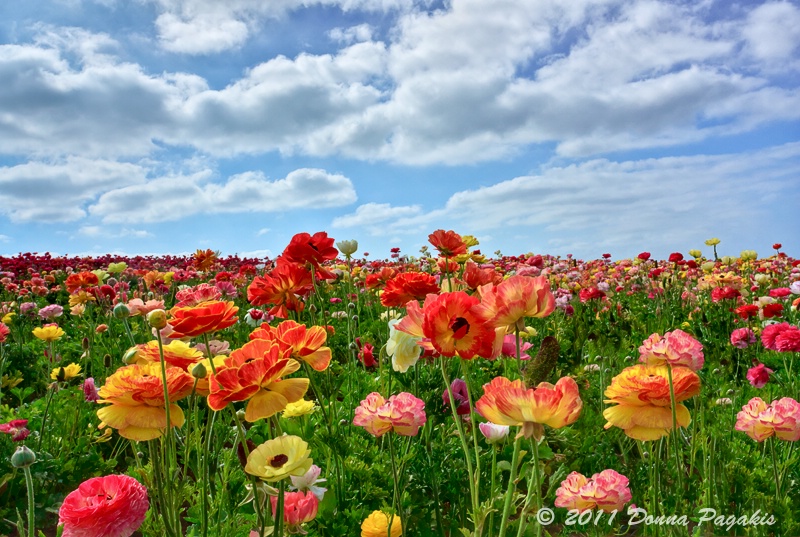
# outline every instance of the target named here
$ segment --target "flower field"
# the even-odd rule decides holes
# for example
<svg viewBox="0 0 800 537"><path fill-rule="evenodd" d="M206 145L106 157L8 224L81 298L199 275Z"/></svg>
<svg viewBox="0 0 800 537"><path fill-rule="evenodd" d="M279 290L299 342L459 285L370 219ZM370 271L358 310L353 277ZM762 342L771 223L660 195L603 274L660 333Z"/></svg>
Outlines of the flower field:
<svg viewBox="0 0 800 537"><path fill-rule="evenodd" d="M645 251L635 258L583 260L531 254L486 256L473 237L439 229L428 235L430 245L412 255L395 248L390 259L372 260L351 240L337 242L324 232L296 235L276 259L242 259L199 250L192 256L63 258L32 254L0 258L0 535L85 537L174 536L412 536L733 535L786 537L800 535L800 402L799 366L792 364L800 355L800 262L782 253L779 243L767 257L748 250L737 257L717 257L717 238L703 248L655 260Z"/></svg>

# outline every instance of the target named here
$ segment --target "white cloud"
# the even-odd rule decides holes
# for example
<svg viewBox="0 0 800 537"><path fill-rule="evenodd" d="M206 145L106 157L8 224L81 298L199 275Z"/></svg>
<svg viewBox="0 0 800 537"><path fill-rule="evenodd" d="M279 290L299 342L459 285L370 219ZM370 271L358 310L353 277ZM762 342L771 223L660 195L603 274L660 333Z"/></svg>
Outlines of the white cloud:
<svg viewBox="0 0 800 537"><path fill-rule="evenodd" d="M147 170L137 165L103 160L93 160L76 157L70 157L62 161L52 163L35 161L8 167L0 167L0 212L16 222L60 222L77 220L86 216L85 205L101 193L113 188L144 183Z"/></svg>
<svg viewBox="0 0 800 537"><path fill-rule="evenodd" d="M747 42L747 51L759 60L771 63L779 63L785 67L788 61L796 66L797 62L789 61L793 53L800 45L800 8L787 1L779 1L777 2L767 2L753 9L747 18L747 23L743 31L744 36Z"/></svg>
<svg viewBox="0 0 800 537"><path fill-rule="evenodd" d="M271 231L270 228L262 228L257 231L256 236L262 236L270 232Z"/></svg>
<svg viewBox="0 0 800 537"><path fill-rule="evenodd" d="M112 229L106 226L87 225L79 228L78 234L90 237L115 238L122 238L126 237L139 238L148 238L153 237L153 234L145 230L139 230L127 228L116 229Z"/></svg>
<svg viewBox="0 0 800 537"><path fill-rule="evenodd" d="M258 212L279 212L301 208L317 208L342 206L356 201L357 197L351 181L342 175L329 173L323 170L306 168L293 171L284 178L270 181L260 172L249 172L233 176L222 184L210 182L211 172L207 171L185 176L165 176L141 184L110 190L99 197L98 201L88 209L92 215L100 217L106 223L128 222L133 218L142 222L155 222L176 220L195 214Z"/></svg>
<svg viewBox="0 0 800 537"><path fill-rule="evenodd" d="M241 258L273 258L273 254L271 250L267 249L259 249L257 250L248 251L240 252L235 252L235 255L237 255Z"/></svg>
<svg viewBox="0 0 800 537"><path fill-rule="evenodd" d="M9 236L2 234L0 234L0 242L2 242L6 243L11 241L11 239Z"/></svg>
<svg viewBox="0 0 800 537"><path fill-rule="evenodd" d="M404 222L411 218L417 217L423 213L420 205L404 206L392 206L388 203L367 203L360 206L352 213L336 217L330 225L334 228L358 228L366 231L372 235L386 235L396 232L398 227L403 226Z"/></svg>

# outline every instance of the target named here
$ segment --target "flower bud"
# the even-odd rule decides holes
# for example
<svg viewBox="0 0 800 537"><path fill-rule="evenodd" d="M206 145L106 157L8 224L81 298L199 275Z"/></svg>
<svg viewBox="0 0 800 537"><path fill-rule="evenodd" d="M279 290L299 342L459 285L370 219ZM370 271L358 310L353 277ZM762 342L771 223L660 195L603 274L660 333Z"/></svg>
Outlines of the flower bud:
<svg viewBox="0 0 800 537"><path fill-rule="evenodd" d="M111 355L106 353L103 357L103 361L104 367L109 368L111 367L112 363L112 359Z"/></svg>
<svg viewBox="0 0 800 537"><path fill-rule="evenodd" d="M207 374L207 370L205 366L202 362L199 362L192 367L191 372L192 376L197 379L202 379L206 378Z"/></svg>
<svg viewBox="0 0 800 537"><path fill-rule="evenodd" d="M356 308L356 306L353 302L349 302L351 303L348 303L347 307L352 310Z"/></svg>
<svg viewBox="0 0 800 537"><path fill-rule="evenodd" d="M119 319L123 319L130 316L130 311L126 304L118 303L113 309L113 316Z"/></svg>
<svg viewBox="0 0 800 537"><path fill-rule="evenodd" d="M316 313L318 310L317 306L315 304L311 304L308 308L308 310L312 313Z"/></svg>
<svg viewBox="0 0 800 537"><path fill-rule="evenodd" d="M241 409L236 412L237 417L240 422L244 420L245 418L245 410Z"/></svg>
<svg viewBox="0 0 800 537"><path fill-rule="evenodd" d="M27 468L36 462L36 454L25 445L22 445L17 447L16 451L11 455L11 463L14 468Z"/></svg>
<svg viewBox="0 0 800 537"><path fill-rule="evenodd" d="M133 348L128 349L123 356L122 360L126 365L130 365L136 363L138 358L137 357L138 349L135 347L131 347Z"/></svg>
<svg viewBox="0 0 800 537"><path fill-rule="evenodd" d="M89 339L86 337L84 337L81 342L82 349L84 350L88 350L90 345Z"/></svg>
<svg viewBox="0 0 800 537"><path fill-rule="evenodd" d="M163 329L167 324L167 317L166 312L162 309L157 309L152 311L147 314L147 320L150 326L159 330Z"/></svg>
<svg viewBox="0 0 800 537"><path fill-rule="evenodd" d="M358 242L355 240L342 240L338 242L337 241L336 246L340 252L347 257L351 256L358 251Z"/></svg>

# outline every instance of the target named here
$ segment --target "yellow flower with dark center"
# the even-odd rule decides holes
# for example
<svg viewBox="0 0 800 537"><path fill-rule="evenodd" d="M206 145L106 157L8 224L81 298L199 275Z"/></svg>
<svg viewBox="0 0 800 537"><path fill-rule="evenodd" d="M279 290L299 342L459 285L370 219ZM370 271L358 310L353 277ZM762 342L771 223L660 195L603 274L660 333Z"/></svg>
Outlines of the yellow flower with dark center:
<svg viewBox="0 0 800 537"><path fill-rule="evenodd" d="M33 328L33 334L36 338L49 343L59 339L66 333L56 324L48 324L42 327Z"/></svg>
<svg viewBox="0 0 800 537"><path fill-rule="evenodd" d="M291 476L302 476L309 470L314 461L309 456L311 452L307 444L302 438L292 435L285 435L265 442L252 451L247 459L246 472L268 482L276 482Z"/></svg>
<svg viewBox="0 0 800 537"><path fill-rule="evenodd" d="M81 365L74 363L70 363L68 366L62 367L54 368L51 372L50 378L54 380L64 381L69 380L78 376L81 372ZM63 375L60 373L63 369Z"/></svg>

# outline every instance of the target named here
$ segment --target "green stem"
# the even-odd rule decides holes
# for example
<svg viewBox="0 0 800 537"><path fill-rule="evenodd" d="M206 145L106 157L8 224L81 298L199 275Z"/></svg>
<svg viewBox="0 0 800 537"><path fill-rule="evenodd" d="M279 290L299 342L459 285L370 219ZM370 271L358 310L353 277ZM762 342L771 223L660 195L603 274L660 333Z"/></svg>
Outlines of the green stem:
<svg viewBox="0 0 800 537"><path fill-rule="evenodd" d="M54 382L49 391L39 433L39 437L36 451L39 452L41 451L42 443L44 435L44 430L48 415L50 405L55 389L56 382Z"/></svg>
<svg viewBox="0 0 800 537"><path fill-rule="evenodd" d="M670 401L672 417L672 444L675 457L678 480L678 490L676 491L678 495L678 501L680 502L683 492L683 476L684 470L680 451L679 436L679 432L677 426L677 418L676 403L672 370L672 365L667 365L670 394Z"/></svg>
<svg viewBox="0 0 800 537"><path fill-rule="evenodd" d="M775 450L775 444L777 441L777 437L773 437L769 439L771 455L773 466L773 470L775 482L776 492L776 499L780 500L779 499L781 493L780 480L776 455Z"/></svg>
<svg viewBox="0 0 800 537"><path fill-rule="evenodd" d="M508 525L513 497L515 495L516 487L516 483L515 482L521 444L521 434L515 440L508 485L505 497L502 517L498 537L505 537Z"/></svg>
<svg viewBox="0 0 800 537"><path fill-rule="evenodd" d="M490 490L490 504L489 506L492 510L489 516L488 529L488 535L491 537L493 534L495 513L493 508L495 501L496 490L497 456L498 448L492 444L492 464Z"/></svg>
<svg viewBox="0 0 800 537"><path fill-rule="evenodd" d="M34 495L33 480L29 466L25 466L23 469L25 477L27 490L28 502L28 537L35 537L35 506Z"/></svg>
<svg viewBox="0 0 800 537"><path fill-rule="evenodd" d="M274 533L275 537L283 537L284 515L285 480L281 480L279 483L279 491L276 510L274 515L275 523L275 531Z"/></svg>
<svg viewBox="0 0 800 537"><path fill-rule="evenodd" d="M520 517L520 521L517 534L517 537L522 537L527 523L527 514L532 497L535 496L535 508L538 512L541 504L541 483L539 469L539 463L538 442L534 437L531 440L533 455L533 465L531 471L531 475L533 483L533 487L529 487L524 506ZM541 524L537 524L536 536L541 536L542 527Z"/></svg>
<svg viewBox="0 0 800 537"><path fill-rule="evenodd" d="M406 527L404 513L402 506L402 493L400 492L399 479L397 469L395 452L394 447L393 435L389 433L389 440L388 438L393 478L395 508L400 518L401 526L401 535L404 536Z"/></svg>

